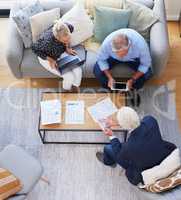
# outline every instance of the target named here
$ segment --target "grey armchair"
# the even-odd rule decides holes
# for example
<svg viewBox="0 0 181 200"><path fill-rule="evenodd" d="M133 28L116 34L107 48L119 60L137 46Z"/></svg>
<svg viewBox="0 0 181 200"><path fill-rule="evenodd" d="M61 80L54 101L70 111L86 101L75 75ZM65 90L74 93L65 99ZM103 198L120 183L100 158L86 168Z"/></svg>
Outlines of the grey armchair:
<svg viewBox="0 0 181 200"><path fill-rule="evenodd" d="M19 192L17 196L12 197L8 199L12 200L21 200L25 199L28 193L31 192L34 187L42 175L43 169L40 163L33 157L27 153L20 147L13 145L9 145L1 152L0 153L0 166L11 171L14 175L20 179L23 185L23 189Z"/></svg>
<svg viewBox="0 0 181 200"><path fill-rule="evenodd" d="M7 50L7 61L12 72L17 78L27 77L38 78L55 78L55 76L44 69L39 63L37 58L30 49L24 49L23 42L18 32L14 22L11 16L19 9L25 6L27 4L16 4L11 10L10 14L9 27L8 45ZM165 7L164 0L135 0L141 3L147 4L149 7L153 9L155 13L160 19L157 23L152 26L150 33L150 48L153 64L153 70L155 76L159 76L165 69L168 60L169 54L169 43L167 25L165 11ZM59 0L55 0L53 1L42 1L42 4L45 10L48 10L56 7L60 7L62 15L70 9L72 8L73 4L71 0L65 0L67 1ZM94 76L93 71L93 67L96 61L96 53L89 51L88 50L86 63L83 67L83 78L93 78ZM123 66L121 67L115 67L113 71L113 76L120 78L126 78L131 76L133 72L127 67Z"/></svg>

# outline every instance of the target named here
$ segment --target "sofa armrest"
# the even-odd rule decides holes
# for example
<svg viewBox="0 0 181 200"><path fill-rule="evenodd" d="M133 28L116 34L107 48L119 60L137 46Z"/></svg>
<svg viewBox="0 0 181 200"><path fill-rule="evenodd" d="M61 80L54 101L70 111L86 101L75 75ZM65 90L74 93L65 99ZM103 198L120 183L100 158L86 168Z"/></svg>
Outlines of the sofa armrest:
<svg viewBox="0 0 181 200"><path fill-rule="evenodd" d="M11 16L11 14L10 15L8 27L8 41L6 51L6 58L9 66L12 72L16 78L20 78L22 77L21 70L21 64L23 56L24 47L22 39L18 32L16 25ZM12 13L13 11L10 12Z"/></svg>
<svg viewBox="0 0 181 200"><path fill-rule="evenodd" d="M165 9L164 0L155 0L154 2L154 6L153 10L158 17L159 17L159 21L155 24L152 27L150 33L150 50L152 58L153 69L154 73L155 76L159 76L164 71L168 61L169 57L169 53L170 49L169 44L168 31L166 19Z"/></svg>

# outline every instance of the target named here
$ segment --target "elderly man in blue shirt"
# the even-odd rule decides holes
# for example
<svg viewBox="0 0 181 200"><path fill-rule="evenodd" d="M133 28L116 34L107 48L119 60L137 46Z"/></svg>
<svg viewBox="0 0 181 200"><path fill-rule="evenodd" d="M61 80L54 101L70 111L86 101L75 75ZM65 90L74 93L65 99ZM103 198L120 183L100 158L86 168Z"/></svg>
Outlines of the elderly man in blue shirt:
<svg viewBox="0 0 181 200"><path fill-rule="evenodd" d="M151 62L151 58L148 45L143 37L139 33L134 30L130 29L120 29L110 34L104 41L102 45L98 54L97 61L94 67L94 73L96 77L101 83L103 87L107 88L111 88L114 81L114 79L111 73L111 69L116 65L120 63L124 63L128 65L131 69L135 71L134 75L130 78L127 82L129 89L138 89L142 88L144 84L152 75Z"/></svg>

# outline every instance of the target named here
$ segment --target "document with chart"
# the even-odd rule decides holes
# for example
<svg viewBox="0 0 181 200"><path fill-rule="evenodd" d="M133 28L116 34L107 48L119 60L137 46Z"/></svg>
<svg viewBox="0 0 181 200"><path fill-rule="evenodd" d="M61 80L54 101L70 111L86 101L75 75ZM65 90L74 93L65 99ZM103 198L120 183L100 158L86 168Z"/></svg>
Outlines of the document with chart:
<svg viewBox="0 0 181 200"><path fill-rule="evenodd" d="M65 119L65 123L68 124L84 124L84 101L67 101L66 104Z"/></svg>
<svg viewBox="0 0 181 200"><path fill-rule="evenodd" d="M60 100L48 100L46 101L42 101L40 102L41 110L41 123L42 125L46 125L58 123L61 123L61 104Z"/></svg>
<svg viewBox="0 0 181 200"><path fill-rule="evenodd" d="M117 112L117 108L110 98L109 97L95 104L94 105L87 108L89 113L94 120L94 121L99 123L102 119L105 119L110 116L116 112Z"/></svg>

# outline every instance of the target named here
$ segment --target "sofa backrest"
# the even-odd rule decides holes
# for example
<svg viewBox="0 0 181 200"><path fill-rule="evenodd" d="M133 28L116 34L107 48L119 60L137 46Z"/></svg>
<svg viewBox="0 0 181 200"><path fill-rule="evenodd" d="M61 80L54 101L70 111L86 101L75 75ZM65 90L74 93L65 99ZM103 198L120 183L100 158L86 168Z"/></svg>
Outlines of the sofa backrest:
<svg viewBox="0 0 181 200"><path fill-rule="evenodd" d="M60 11L62 15L66 13L66 12L72 8L75 3L75 2L80 1L85 3L85 5L86 9L91 10L92 10L95 5L106 6L108 6L116 8L122 8L122 7L124 0L39 0L42 5L44 9L45 10L49 10L58 7L60 8ZM133 0L131 1L137 2L143 4L148 7L152 9L154 5L154 1L152 0ZM27 2L23 1L18 1L20 2L14 4L16 4L16 10L24 8L26 5L27 7ZM31 1L30 2L31 4Z"/></svg>
<svg viewBox="0 0 181 200"><path fill-rule="evenodd" d="M123 4L125 0L77 0L80 1L85 2L85 4L86 8L91 9L96 5L105 6L109 6L114 8L118 8L122 7ZM154 5L154 1L152 0L132 0L133 2L137 2L142 4L152 9Z"/></svg>
<svg viewBox="0 0 181 200"><path fill-rule="evenodd" d="M122 8L123 6L123 4L125 0L76 0L74 1L79 1L84 3L85 4L85 8L88 9L89 12L92 16L93 14L94 7L95 5L99 6L103 6L115 8ZM140 3L152 9L154 5L154 1L152 0L131 0L134 2Z"/></svg>
<svg viewBox="0 0 181 200"><path fill-rule="evenodd" d="M42 5L44 10L49 10L55 8L60 8L60 12L62 16L63 15L72 8L74 4L74 0L39 0L41 4ZM20 1L15 3L14 2L13 8L11 10L11 15L16 12L20 9L24 8L25 7L29 4L31 3L31 1L27 4L28 3L24 1Z"/></svg>

